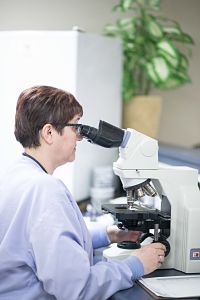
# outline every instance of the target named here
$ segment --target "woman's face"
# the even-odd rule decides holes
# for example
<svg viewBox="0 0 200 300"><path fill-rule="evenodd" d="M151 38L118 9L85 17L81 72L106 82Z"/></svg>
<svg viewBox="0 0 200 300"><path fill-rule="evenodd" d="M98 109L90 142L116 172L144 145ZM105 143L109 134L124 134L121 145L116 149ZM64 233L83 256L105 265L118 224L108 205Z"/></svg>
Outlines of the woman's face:
<svg viewBox="0 0 200 300"><path fill-rule="evenodd" d="M82 137L77 133L77 128L74 126L67 126L63 128L63 130L62 135L58 134L56 137L55 149L55 153L57 160L56 165L57 163L57 166L63 165L65 163L74 161L75 157L76 147L77 141L81 141ZM75 124L77 124L81 116L77 115L68 123Z"/></svg>

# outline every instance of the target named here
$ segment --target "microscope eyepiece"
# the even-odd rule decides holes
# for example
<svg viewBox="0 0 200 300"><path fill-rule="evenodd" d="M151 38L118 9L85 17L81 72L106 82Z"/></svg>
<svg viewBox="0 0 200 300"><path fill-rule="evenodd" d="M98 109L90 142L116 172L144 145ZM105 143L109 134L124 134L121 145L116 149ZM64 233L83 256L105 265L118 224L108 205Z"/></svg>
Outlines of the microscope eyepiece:
<svg viewBox="0 0 200 300"><path fill-rule="evenodd" d="M79 134L90 142L101 146L107 148L118 147L122 144L124 135L124 131L120 128L114 126L104 121L100 120L98 129L95 128L87 125L81 125L78 129Z"/></svg>
<svg viewBox="0 0 200 300"><path fill-rule="evenodd" d="M96 128L86 125L80 125L82 126L78 127L78 133L83 137L87 138L88 140L88 141L92 142L93 138L94 140L97 135L98 130Z"/></svg>

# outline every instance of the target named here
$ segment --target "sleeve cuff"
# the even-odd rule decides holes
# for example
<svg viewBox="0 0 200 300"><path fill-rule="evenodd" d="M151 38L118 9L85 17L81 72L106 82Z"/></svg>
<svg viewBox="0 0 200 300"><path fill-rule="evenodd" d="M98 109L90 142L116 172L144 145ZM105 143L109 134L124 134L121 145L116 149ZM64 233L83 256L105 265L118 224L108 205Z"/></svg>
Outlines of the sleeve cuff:
<svg viewBox="0 0 200 300"><path fill-rule="evenodd" d="M144 274L144 269L143 265L139 259L135 256L131 256L122 261L128 265L128 267L131 269L133 277L132 279L135 280L143 276Z"/></svg>
<svg viewBox="0 0 200 300"><path fill-rule="evenodd" d="M109 238L108 240L107 230L106 232L107 224L106 226L97 222L98 223L93 223L91 227L89 228L88 228L92 238L92 242L93 246L94 249L102 247L105 247L109 245L110 243Z"/></svg>

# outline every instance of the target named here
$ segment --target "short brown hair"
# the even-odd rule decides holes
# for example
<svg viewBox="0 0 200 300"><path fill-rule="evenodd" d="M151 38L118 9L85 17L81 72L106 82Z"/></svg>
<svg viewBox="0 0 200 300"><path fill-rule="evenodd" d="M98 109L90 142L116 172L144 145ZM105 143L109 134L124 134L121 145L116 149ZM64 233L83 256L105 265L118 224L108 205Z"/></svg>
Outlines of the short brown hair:
<svg viewBox="0 0 200 300"><path fill-rule="evenodd" d="M47 86L34 86L23 91L20 95L17 102L15 120L15 129L14 133L17 140L21 143L23 147L35 147L40 146L39 136L39 132L45 124L49 123L53 125L57 131L61 134L65 124L72 120L75 115L79 115L82 116L83 112L82 107L75 98L72 94L63 90L53 87Z"/></svg>

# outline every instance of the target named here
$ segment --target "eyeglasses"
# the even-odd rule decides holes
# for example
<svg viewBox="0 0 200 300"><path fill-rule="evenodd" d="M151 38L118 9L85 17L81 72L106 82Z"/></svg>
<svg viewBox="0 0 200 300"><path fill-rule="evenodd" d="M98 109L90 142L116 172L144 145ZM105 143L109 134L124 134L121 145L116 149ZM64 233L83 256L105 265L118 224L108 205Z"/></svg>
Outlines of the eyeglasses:
<svg viewBox="0 0 200 300"><path fill-rule="evenodd" d="M72 123L68 123L64 125L66 126L73 127L74 131L78 134L79 134L81 126L82 126L82 124Z"/></svg>

